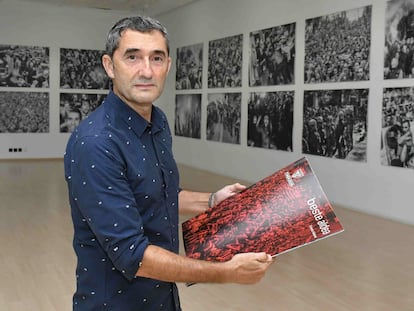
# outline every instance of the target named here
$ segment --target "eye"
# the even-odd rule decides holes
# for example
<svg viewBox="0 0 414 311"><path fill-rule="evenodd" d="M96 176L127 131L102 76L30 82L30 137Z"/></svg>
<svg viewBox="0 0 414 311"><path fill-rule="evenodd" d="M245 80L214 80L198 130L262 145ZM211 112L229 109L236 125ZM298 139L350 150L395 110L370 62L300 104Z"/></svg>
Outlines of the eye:
<svg viewBox="0 0 414 311"><path fill-rule="evenodd" d="M137 59L137 57L133 54L129 55L128 54L127 59L133 61Z"/></svg>
<svg viewBox="0 0 414 311"><path fill-rule="evenodd" d="M153 55L152 61L156 63L159 63L160 64L164 62L164 57L160 55L155 55L154 57Z"/></svg>

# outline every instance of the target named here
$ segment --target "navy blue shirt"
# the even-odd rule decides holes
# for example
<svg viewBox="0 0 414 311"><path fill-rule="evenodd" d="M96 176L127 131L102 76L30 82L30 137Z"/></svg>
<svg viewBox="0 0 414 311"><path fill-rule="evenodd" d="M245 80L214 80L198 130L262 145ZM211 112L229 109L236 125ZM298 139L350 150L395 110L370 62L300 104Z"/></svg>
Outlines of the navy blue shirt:
<svg viewBox="0 0 414 311"><path fill-rule="evenodd" d="M73 310L91 311L96 310L142 311L163 310L171 311L181 310L176 284L135 276L140 266L146 247L150 244L178 253L178 208L179 178L178 170L172 154L172 137L166 117L160 109L153 105L151 124L144 119L111 91L102 104L82 122L70 137L64 158L65 176L68 185L69 197L74 228L73 246L78 259L76 271L77 285L73 300Z"/></svg>

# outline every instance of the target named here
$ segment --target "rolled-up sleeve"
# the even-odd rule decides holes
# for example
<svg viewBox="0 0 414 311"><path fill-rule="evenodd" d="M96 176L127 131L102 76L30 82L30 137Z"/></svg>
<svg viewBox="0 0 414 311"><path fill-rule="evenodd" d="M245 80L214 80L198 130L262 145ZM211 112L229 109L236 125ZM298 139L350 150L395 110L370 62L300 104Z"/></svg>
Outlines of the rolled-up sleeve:
<svg viewBox="0 0 414 311"><path fill-rule="evenodd" d="M111 260L115 268L121 272L129 280L134 278L142 260L144 252L149 243L147 238L144 234L144 227L142 218L140 214L131 188L126 176L126 166L120 154L116 154L117 147L112 145L112 141L104 135L80 138L73 146L71 165L74 173L71 177L71 194L75 204L83 218L82 221L88 226L103 250ZM82 243L87 241L78 241Z"/></svg>

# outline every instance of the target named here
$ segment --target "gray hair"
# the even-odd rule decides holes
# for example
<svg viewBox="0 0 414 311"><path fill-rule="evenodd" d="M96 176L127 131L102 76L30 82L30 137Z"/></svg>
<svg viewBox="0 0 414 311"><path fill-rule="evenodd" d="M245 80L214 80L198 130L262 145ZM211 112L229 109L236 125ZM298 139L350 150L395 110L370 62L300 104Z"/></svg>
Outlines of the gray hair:
<svg viewBox="0 0 414 311"><path fill-rule="evenodd" d="M108 33L105 48L105 53L112 58L115 51L119 46L119 42L123 31L128 29L137 31L142 32L151 32L157 30L161 32L164 37L166 41L168 55L170 51L169 46L169 42L168 33L166 27L157 20L150 17L142 16L135 16L133 17L127 17L120 20L112 27Z"/></svg>

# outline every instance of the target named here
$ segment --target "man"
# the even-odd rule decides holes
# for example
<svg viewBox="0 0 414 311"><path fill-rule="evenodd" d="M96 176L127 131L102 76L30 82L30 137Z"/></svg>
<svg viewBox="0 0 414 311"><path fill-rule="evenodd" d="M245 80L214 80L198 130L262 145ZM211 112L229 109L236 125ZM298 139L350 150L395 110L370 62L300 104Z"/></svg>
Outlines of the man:
<svg viewBox="0 0 414 311"><path fill-rule="evenodd" d="M265 253L237 254L229 262L220 263L195 260L178 255L178 212L198 213L245 188L239 184L229 185L212 194L186 191L179 188L178 170L172 154L172 139L166 116L153 103L161 94L171 63L167 33L165 29L158 21L145 17L122 18L109 32L106 45L106 52L101 61L112 83L112 89L103 103L83 121L69 139L65 156L65 176L68 186L74 229L74 248L78 259L77 270L77 288L73 298L74 310L119 310L124 311L181 310L175 282L207 282L248 284L258 282L272 262L271 256Z"/></svg>
<svg viewBox="0 0 414 311"><path fill-rule="evenodd" d="M69 108L71 109L67 112L67 116L65 122L61 124L61 132L67 132L72 133L79 124L82 119L81 112L79 109L75 108Z"/></svg>
<svg viewBox="0 0 414 311"><path fill-rule="evenodd" d="M414 146L413 136L412 134L410 120L406 119L402 121L401 132L401 134L398 139L398 143L400 150L400 159L403 164L406 165L408 160L414 152L413 148Z"/></svg>

